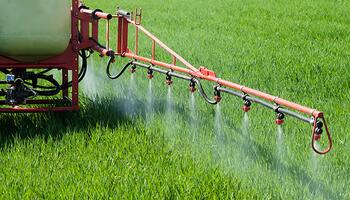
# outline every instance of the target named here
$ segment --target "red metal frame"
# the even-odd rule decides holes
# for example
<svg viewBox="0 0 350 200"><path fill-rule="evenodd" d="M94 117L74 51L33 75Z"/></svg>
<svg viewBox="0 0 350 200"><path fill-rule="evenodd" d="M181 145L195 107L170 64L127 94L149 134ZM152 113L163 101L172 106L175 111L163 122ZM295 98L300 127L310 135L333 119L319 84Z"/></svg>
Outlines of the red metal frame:
<svg viewBox="0 0 350 200"><path fill-rule="evenodd" d="M69 79L68 75L70 71L71 73L72 87L70 92L69 89L62 89L62 98L58 99L32 100L27 100L25 104L36 104L41 105L50 104L65 103L69 102L69 106L49 107L26 107L26 105L11 106L6 103L6 101L0 101L0 112L27 112L70 111L79 110L78 85L79 51L83 49L92 49L103 55L107 55L109 50L102 48L97 44L99 32L98 25L99 19L111 19L112 15L103 12L99 10L92 11L92 10L81 8L82 4L80 4L79 0L72 0L71 15L71 39L65 51L61 54L51 58L34 63L23 63L4 56L0 56L0 68L13 69L37 69L41 68L48 69L46 68L61 69L62 71L62 84L67 84ZM92 34L90 37L90 24L92 27ZM79 41L79 30L80 32L81 41ZM80 27L78 26L80 21Z"/></svg>
<svg viewBox="0 0 350 200"><path fill-rule="evenodd" d="M73 38L78 38L78 18L74 16L78 9L79 4L78 0L72 0L72 24L71 28L72 38L66 50L60 55L41 61L37 63L27 63L19 62L15 60L2 56L0 56L0 68L15 69L19 69L23 68L27 69L36 68L54 68L62 70L62 83L65 84L68 82L68 71L71 71L72 77L71 76L72 82L71 97L69 97L69 89L62 89L62 98L50 100L51 99L43 100L28 100L26 104L48 104L63 103L70 102L70 106L50 107L30 108L18 106L13 107L7 105L5 101L0 101L0 103L3 107L0 108L0 112L35 112L58 111L64 111L77 110L79 109L78 100L78 53L79 49L77 46L79 41Z"/></svg>

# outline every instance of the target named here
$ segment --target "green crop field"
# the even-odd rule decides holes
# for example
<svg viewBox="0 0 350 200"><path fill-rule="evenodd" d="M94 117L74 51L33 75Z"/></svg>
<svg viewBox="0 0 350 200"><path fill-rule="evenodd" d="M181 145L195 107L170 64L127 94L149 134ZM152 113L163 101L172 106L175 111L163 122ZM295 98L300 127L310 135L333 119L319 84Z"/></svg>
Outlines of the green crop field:
<svg viewBox="0 0 350 200"><path fill-rule="evenodd" d="M221 77L323 111L330 127L334 144L333 150L325 156L316 155L311 148L311 126L289 117L279 131L275 124L275 112L253 104L252 109L245 117L241 109L243 100L223 94L223 99L219 106L212 106L205 103L197 92L192 100L187 81L175 80L170 90L164 83L165 77L157 73L150 84L146 77L146 71L139 69L132 79L129 72L117 80L109 80L105 73L107 60L95 55L90 59L87 77L81 84L80 90L81 112L39 114L1 114L0 155L0 199L207 199L350 199L350 147L349 143L350 95L350 2L343 0L241 0L168 0L102 1L84 0L87 6L114 13L117 6L127 9L143 8L143 25L195 66L206 66L214 71ZM141 54L150 55L151 42L141 36ZM118 58L113 67L113 73L128 61ZM160 54L159 59L170 59L166 54ZM210 89L211 84L205 84L206 89ZM131 37L135 30L130 30Z"/></svg>

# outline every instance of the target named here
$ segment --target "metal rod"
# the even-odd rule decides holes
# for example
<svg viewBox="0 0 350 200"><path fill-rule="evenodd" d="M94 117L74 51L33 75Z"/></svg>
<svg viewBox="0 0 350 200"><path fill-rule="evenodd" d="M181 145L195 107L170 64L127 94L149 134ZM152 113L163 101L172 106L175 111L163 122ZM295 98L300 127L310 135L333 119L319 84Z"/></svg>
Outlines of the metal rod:
<svg viewBox="0 0 350 200"><path fill-rule="evenodd" d="M155 60L155 50L156 46L155 48L156 44L154 40L152 40L152 60Z"/></svg>
<svg viewBox="0 0 350 200"><path fill-rule="evenodd" d="M161 47L167 51L172 55L176 57L177 59L178 60L188 68L192 70L193 71L198 72L199 70L197 69L174 51L171 49L156 37L143 27L144 26L139 25L135 22L129 19L127 19L129 23L130 23L136 26L146 35L153 40Z"/></svg>
<svg viewBox="0 0 350 200"><path fill-rule="evenodd" d="M108 49L109 51L110 39L110 20L107 20L106 27L106 49Z"/></svg>
<svg viewBox="0 0 350 200"><path fill-rule="evenodd" d="M131 13L127 11L122 10L118 9L120 10L117 10L117 14L124 17L129 18L131 17Z"/></svg>
<svg viewBox="0 0 350 200"><path fill-rule="evenodd" d="M291 116L307 123L312 124L314 123L314 119L305 117L295 112L282 108L278 107L275 105L269 103L257 98L250 96L245 95L247 94L237 92L226 88L221 87L217 87L217 90L237 97L244 98L247 100L257 103L275 111L278 112Z"/></svg>
<svg viewBox="0 0 350 200"><path fill-rule="evenodd" d="M135 26L135 54L138 55L139 45L139 30L137 26Z"/></svg>
<svg viewBox="0 0 350 200"><path fill-rule="evenodd" d="M307 123L312 124L314 123L314 119L312 118L308 118L300 115L292 111L282 108L278 108L278 111L282 113L286 114L301 120Z"/></svg>
<svg viewBox="0 0 350 200"><path fill-rule="evenodd" d="M139 66L146 69L152 69L153 71L167 75L178 78L189 81L193 78L188 76L187 76L172 72L173 71L169 71L157 68L156 67L145 64L138 62L134 62L136 61L132 62L132 64Z"/></svg>

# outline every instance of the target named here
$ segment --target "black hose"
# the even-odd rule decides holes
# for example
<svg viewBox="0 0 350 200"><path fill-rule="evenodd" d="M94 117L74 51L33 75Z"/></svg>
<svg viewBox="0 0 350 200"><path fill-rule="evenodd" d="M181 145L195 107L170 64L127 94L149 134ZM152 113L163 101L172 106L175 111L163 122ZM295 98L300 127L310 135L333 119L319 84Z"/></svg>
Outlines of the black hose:
<svg viewBox="0 0 350 200"><path fill-rule="evenodd" d="M110 66L114 59L114 56L111 56L108 62L107 66L106 71L108 78L112 79L116 79L120 77L131 64L133 64L133 61L128 62L122 69L119 73L115 75L111 75L110 70Z"/></svg>
<svg viewBox="0 0 350 200"><path fill-rule="evenodd" d="M6 69L0 69L0 73L1 72L5 74L9 74L11 72Z"/></svg>
<svg viewBox="0 0 350 200"><path fill-rule="evenodd" d="M52 70L54 68L49 68L47 69L42 71L37 74L44 74Z"/></svg>
<svg viewBox="0 0 350 200"><path fill-rule="evenodd" d="M56 88L53 90L49 90L43 91L44 90L31 89L37 93L37 95L44 96L52 96L58 94L60 91L60 85L52 76L48 76L40 74L38 74L36 75L38 79L42 79L47 81L51 83L51 84L55 86L52 88Z"/></svg>
<svg viewBox="0 0 350 200"><path fill-rule="evenodd" d="M194 78L193 77L191 81L193 81L198 85L199 91L199 92L205 101L210 104L214 105L218 103L216 100L213 100L208 97L203 88L201 83L198 79Z"/></svg>
<svg viewBox="0 0 350 200"><path fill-rule="evenodd" d="M91 37L88 39L91 40L94 42L100 47L104 49L106 49L106 47L105 46L101 44L93 38ZM107 50L108 50L108 49L107 48Z"/></svg>

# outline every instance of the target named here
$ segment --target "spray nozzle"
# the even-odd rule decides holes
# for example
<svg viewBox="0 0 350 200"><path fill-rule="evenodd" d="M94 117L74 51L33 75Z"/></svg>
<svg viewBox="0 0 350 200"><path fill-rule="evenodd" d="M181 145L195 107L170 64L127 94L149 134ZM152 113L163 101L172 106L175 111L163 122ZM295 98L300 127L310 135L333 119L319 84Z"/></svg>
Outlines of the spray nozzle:
<svg viewBox="0 0 350 200"><path fill-rule="evenodd" d="M250 111L251 108L250 107L252 104L250 100L245 100L244 103L244 105L242 109L245 113L246 112Z"/></svg>
<svg viewBox="0 0 350 200"><path fill-rule="evenodd" d="M147 77L148 79L152 79L154 77L153 74L153 70L150 68L149 68L147 73Z"/></svg>
<svg viewBox="0 0 350 200"><path fill-rule="evenodd" d="M136 71L136 66L137 65L133 64L130 69L131 74L132 73L135 73Z"/></svg>
<svg viewBox="0 0 350 200"><path fill-rule="evenodd" d="M214 99L218 104L220 102L222 98L221 95L220 91L216 88L218 88L218 86L215 86L214 89Z"/></svg>
<svg viewBox="0 0 350 200"><path fill-rule="evenodd" d="M194 93L196 90L196 85L194 80L191 80L189 86L189 88L190 92Z"/></svg>
<svg viewBox="0 0 350 200"><path fill-rule="evenodd" d="M316 124L316 127L314 133L314 139L317 141L321 139L321 136L323 132L323 123L320 121L319 120Z"/></svg>
<svg viewBox="0 0 350 200"><path fill-rule="evenodd" d="M166 84L170 86L171 84L172 86L173 80L172 82L172 77L168 74L167 73L166 80Z"/></svg>
<svg viewBox="0 0 350 200"><path fill-rule="evenodd" d="M275 121L277 125L282 125L284 122L285 115L282 113L278 112L276 117L276 121Z"/></svg>

